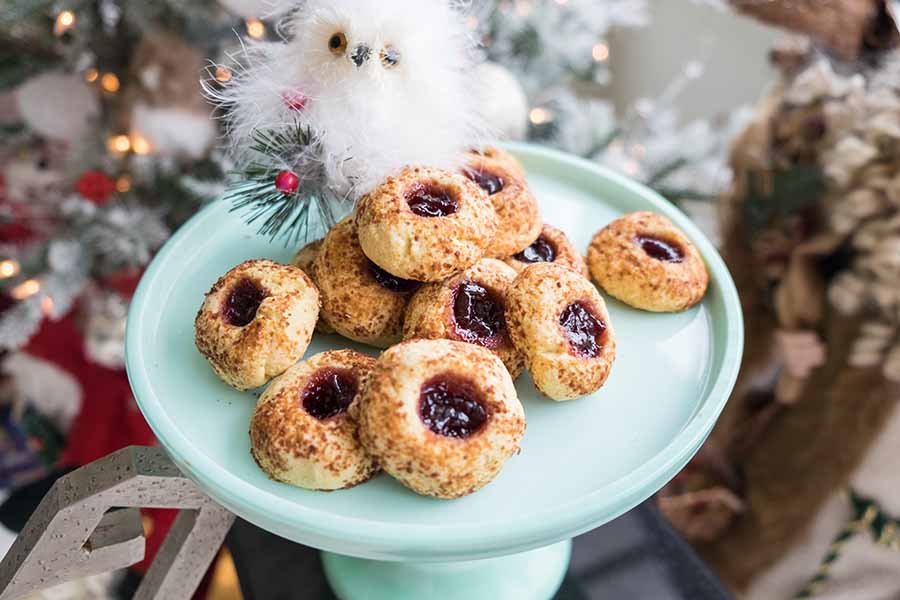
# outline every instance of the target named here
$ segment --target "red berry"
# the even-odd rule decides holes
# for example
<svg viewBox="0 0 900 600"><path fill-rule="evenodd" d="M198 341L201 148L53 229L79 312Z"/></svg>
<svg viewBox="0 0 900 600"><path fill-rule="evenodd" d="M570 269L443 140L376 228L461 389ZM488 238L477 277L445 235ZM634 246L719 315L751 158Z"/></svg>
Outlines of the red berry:
<svg viewBox="0 0 900 600"><path fill-rule="evenodd" d="M290 171L281 171L277 176L275 180L275 185L276 189L285 194L291 194L297 191L299 187L299 177L294 173Z"/></svg>
<svg viewBox="0 0 900 600"><path fill-rule="evenodd" d="M97 204L103 204L110 198L115 191L116 187L114 180L100 170L92 170L83 173L76 183L76 188L79 194L86 199Z"/></svg>
<svg viewBox="0 0 900 600"><path fill-rule="evenodd" d="M301 92L296 91L294 92L286 92L282 94L282 99L287 107L295 111L299 112L304 110L308 101L308 97Z"/></svg>

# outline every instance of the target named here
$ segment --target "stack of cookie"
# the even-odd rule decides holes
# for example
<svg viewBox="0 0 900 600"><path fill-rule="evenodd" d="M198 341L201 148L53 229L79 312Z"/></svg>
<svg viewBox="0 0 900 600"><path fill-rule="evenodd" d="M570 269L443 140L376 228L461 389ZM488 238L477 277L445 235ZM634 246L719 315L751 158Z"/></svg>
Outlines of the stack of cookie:
<svg viewBox="0 0 900 600"><path fill-rule="evenodd" d="M496 476L507 459L518 452L526 421L513 382L527 367L539 391L555 400L570 400L594 393L605 384L616 356L615 335L604 300L589 279L589 272L612 297L649 311L681 311L702 300L708 281L705 265L691 242L666 219L652 213L633 213L614 222L594 236L586 262L562 232L544 224L520 164L507 152L491 148L470 154L459 172L411 166L381 184L359 202L356 212L338 224L322 239L300 250L290 267L263 260L245 262L224 276L208 294L196 322L197 346L225 382L239 389L257 388L277 376L261 397L250 426L252 453L259 465L274 479L309 489L330 490L358 485L382 469L419 494L453 499L479 490ZM314 329L387 350L376 360L349 350L322 353L300 363Z"/></svg>

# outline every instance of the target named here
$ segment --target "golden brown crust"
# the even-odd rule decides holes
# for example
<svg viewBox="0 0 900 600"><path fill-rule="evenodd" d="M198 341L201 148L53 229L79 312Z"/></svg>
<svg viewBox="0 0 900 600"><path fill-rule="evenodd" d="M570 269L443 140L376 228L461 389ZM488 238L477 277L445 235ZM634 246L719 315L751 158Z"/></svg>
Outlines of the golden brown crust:
<svg viewBox="0 0 900 600"><path fill-rule="evenodd" d="M497 215L498 221L497 233L490 245L489 251L490 255L501 258L515 254L527 247L541 234L542 220L538 203L531 191L523 174L503 159L492 159L485 156L471 155L463 174L472 179L475 174L485 174L502 179L503 187L499 192L489 196Z"/></svg>
<svg viewBox="0 0 900 600"><path fill-rule="evenodd" d="M590 394L601 388L608 377L616 356L616 342L615 335L605 303L594 285L575 271L552 263L539 263L529 266L518 276L507 292L507 323L512 341L523 354L536 386L542 393L555 400L570 400ZM591 358L577 354L559 322L563 311L573 303L580 303L590 308L591 314L605 325L606 329L599 354Z"/></svg>
<svg viewBox="0 0 900 600"><path fill-rule="evenodd" d="M590 277L587 265L584 258L569 240L563 231L545 224L538 239L543 240L552 246L556 255L553 263L567 267L580 273L586 278ZM504 261L519 273L532 263L525 262L514 256L510 256Z"/></svg>
<svg viewBox="0 0 900 600"><path fill-rule="evenodd" d="M319 293L309 277L296 267L278 264L268 260L250 260L236 267L220 278L207 294L195 320L195 339L198 350L207 358L217 375L228 384L240 390L256 388L282 373L303 356L309 344L319 312ZM230 324L224 316L224 307L232 290L243 280L253 281L263 288L267 295L260 305L253 320L247 326L241 327Z"/></svg>
<svg viewBox="0 0 900 600"><path fill-rule="evenodd" d="M467 160L490 160L496 162L501 163L524 179L525 177L525 172L520 162L510 153L502 149L492 146L486 146L481 148L472 150L467 153Z"/></svg>
<svg viewBox="0 0 900 600"><path fill-rule="evenodd" d="M693 243L666 217L650 212L636 212L617 219L596 234L588 250L588 265L595 280L610 295L636 308L656 312L676 312L688 309L700 302L706 293L709 278L705 263ZM646 253L636 240L642 236L649 236L663 241L680 249L684 258L679 262L667 262L655 259Z"/></svg>
<svg viewBox="0 0 900 600"><path fill-rule="evenodd" d="M291 262L292 265L302 270L314 280L312 269L314 262L320 251L324 240L320 239L311 242L302 247L293 258Z"/></svg>
<svg viewBox="0 0 900 600"><path fill-rule="evenodd" d="M362 447L358 438L357 426L349 410L322 421L304 410L302 399L304 391L318 373L331 368L351 373L361 387L368 376L375 361L371 357L349 350L341 350L318 354L296 365L272 382L260 399L254 412L250 426L251 452L257 463L272 479L303 488L317 490L335 490L355 486L371 478L378 470L377 462Z"/></svg>
<svg viewBox="0 0 900 600"><path fill-rule="evenodd" d="M507 459L517 453L525 428L525 417L511 378L502 363L494 354L478 346L447 340L414 340L397 345L380 355L361 394L359 409L360 438L367 450L378 459L384 470L417 493L447 499L460 497L473 493L494 479ZM482 429L470 437L462 439L440 436L426 427L418 411L423 384L440 375L464 380L477 392L489 416Z"/></svg>
<svg viewBox="0 0 900 600"><path fill-rule="evenodd" d="M290 263L296 267L302 269L318 287L314 273L313 265L315 260L319 253L324 240L319 239L309 243L300 249ZM330 335L336 332L328 323L323 313L320 312L319 318L316 324L315 331L324 335Z"/></svg>
<svg viewBox="0 0 900 600"><path fill-rule="evenodd" d="M444 282L427 284L414 295L407 309L403 337L406 340L418 338L429 339L446 339L466 342L459 333L454 312L454 304L459 286L466 282L472 282L482 286L497 296L504 304L507 289L516 276L515 271L503 263L494 259L483 259L470 268ZM524 369L523 357L513 345L509 337L508 331L504 328L500 336L479 344L494 352L504 363L514 380Z"/></svg>
<svg viewBox="0 0 900 600"><path fill-rule="evenodd" d="M467 268L484 256L497 230L497 218L492 204L481 188L461 174L427 167L408 167L395 176L388 179L360 201L357 211L358 232L360 244L366 255L383 269L401 278L419 281L439 281ZM455 213L441 217L422 217L411 211L407 198L419 186L433 186L447 192L456 200L458 207Z"/></svg>
<svg viewBox="0 0 900 600"><path fill-rule="evenodd" d="M355 222L352 217L348 217L333 227L327 235L314 265L315 279L318 283L322 299L322 314L326 322L339 334L349 339L378 347L385 348L401 340L403 319L412 292L401 293L392 291L382 286L373 276L373 265L363 252L358 242Z"/></svg>

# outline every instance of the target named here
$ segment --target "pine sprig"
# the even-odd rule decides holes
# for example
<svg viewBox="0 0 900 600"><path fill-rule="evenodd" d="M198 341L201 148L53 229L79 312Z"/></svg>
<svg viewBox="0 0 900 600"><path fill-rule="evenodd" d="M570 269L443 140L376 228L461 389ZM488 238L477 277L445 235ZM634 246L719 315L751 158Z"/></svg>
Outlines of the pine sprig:
<svg viewBox="0 0 900 600"><path fill-rule="evenodd" d="M224 199L232 204L231 212L242 212L247 224L259 224L258 233L272 239L283 238L286 245L308 239L315 230L332 227L336 220L332 204L336 200L328 190L318 142L311 130L296 124L284 130L258 130L253 133L250 151L258 157L240 171L233 174L237 179L227 188ZM276 187L276 178L283 172L293 173L299 180L295 191L284 191Z"/></svg>

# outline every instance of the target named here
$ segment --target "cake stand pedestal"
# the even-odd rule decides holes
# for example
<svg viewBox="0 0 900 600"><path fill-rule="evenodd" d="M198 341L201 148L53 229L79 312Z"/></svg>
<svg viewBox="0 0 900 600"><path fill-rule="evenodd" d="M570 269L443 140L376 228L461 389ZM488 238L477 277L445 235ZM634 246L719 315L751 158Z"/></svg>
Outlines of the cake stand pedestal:
<svg viewBox="0 0 900 600"><path fill-rule="evenodd" d="M324 570L330 585L341 600L455 600L489 599L494 600L550 600L559 588L567 571L571 553L572 541L566 540L537 550L489 559L457 562L388 562L359 559L323 551L322 557Z"/></svg>

